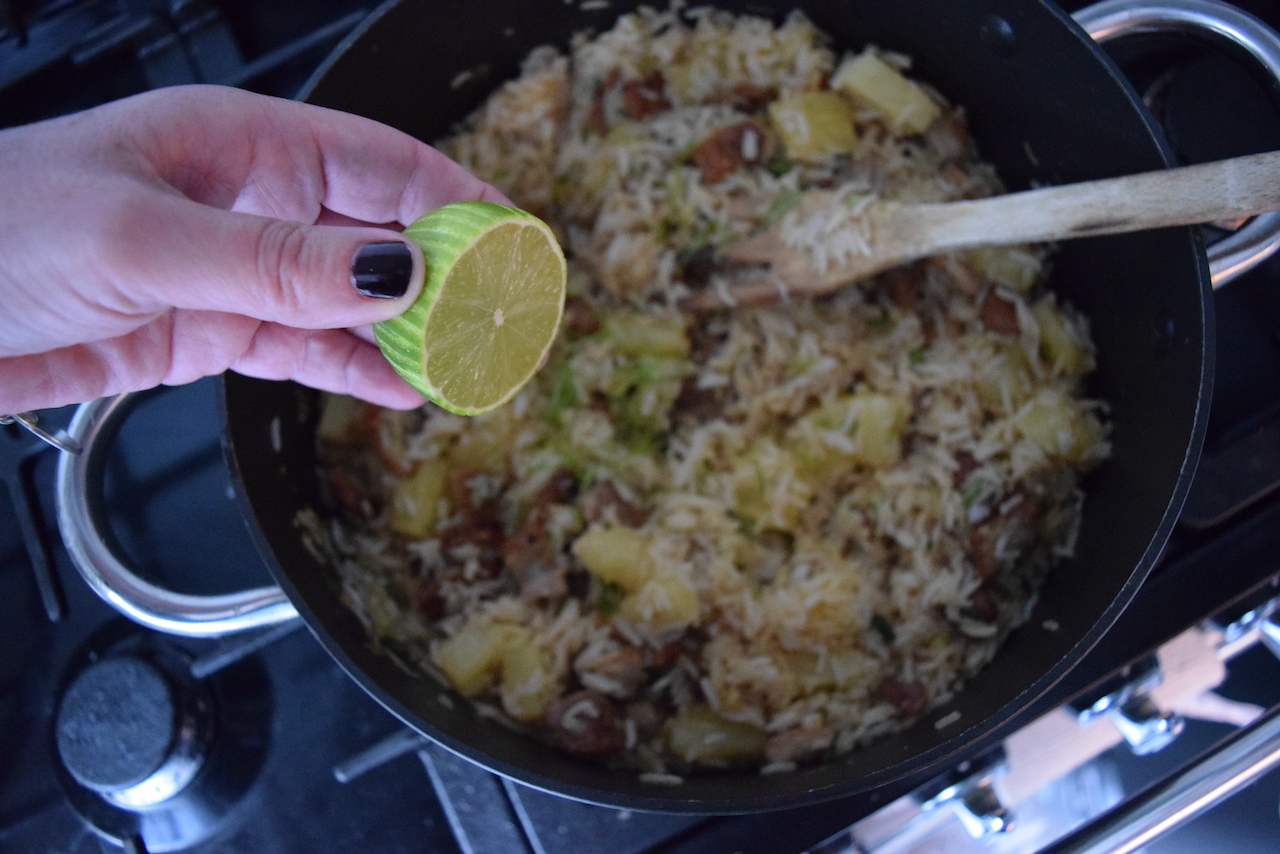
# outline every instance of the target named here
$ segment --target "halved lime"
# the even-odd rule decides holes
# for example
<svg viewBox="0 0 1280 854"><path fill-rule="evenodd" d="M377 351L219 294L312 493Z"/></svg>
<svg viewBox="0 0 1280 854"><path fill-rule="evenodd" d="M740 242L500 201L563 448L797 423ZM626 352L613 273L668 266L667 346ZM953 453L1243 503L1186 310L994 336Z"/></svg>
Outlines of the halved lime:
<svg viewBox="0 0 1280 854"><path fill-rule="evenodd" d="M460 202L431 211L411 224L404 232L422 247L426 262L426 279L422 293L408 310L396 318L374 324L375 339L384 355L404 378L430 400L455 413L472 416L492 409L511 399L537 370L556 336L564 306L567 263L550 227L533 215L519 209L488 202Z"/></svg>

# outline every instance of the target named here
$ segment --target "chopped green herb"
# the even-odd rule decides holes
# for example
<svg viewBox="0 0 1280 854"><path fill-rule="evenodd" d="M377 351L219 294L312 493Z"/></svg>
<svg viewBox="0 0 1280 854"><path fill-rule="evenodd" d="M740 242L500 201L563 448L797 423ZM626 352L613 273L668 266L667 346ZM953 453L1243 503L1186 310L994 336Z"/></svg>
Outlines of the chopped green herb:
<svg viewBox="0 0 1280 854"><path fill-rule="evenodd" d="M563 411L577 403L577 393L572 370L569 364L564 364L557 372L554 385L545 408L545 417L551 421L557 421Z"/></svg>
<svg viewBox="0 0 1280 854"><path fill-rule="evenodd" d="M613 582L601 580L596 600L596 611L604 619L609 620L618 613L623 599L627 594L625 588Z"/></svg>
<svg viewBox="0 0 1280 854"><path fill-rule="evenodd" d="M894 325L894 317L886 306L881 306L880 315L867 323L871 330L880 333L888 332Z"/></svg>
<svg viewBox="0 0 1280 854"><path fill-rule="evenodd" d="M818 358L814 356L809 356L805 356L797 357L786 360L784 364L787 378L791 379L802 374L818 362Z"/></svg>
<svg viewBox="0 0 1280 854"><path fill-rule="evenodd" d="M768 226L776 223L799 203L803 197L803 192L799 190L792 190L783 193L772 203L765 213L763 219Z"/></svg>
<svg viewBox="0 0 1280 854"><path fill-rule="evenodd" d="M961 495L963 506L968 507L980 495L984 488L984 484L980 482L976 482L971 484L962 491Z"/></svg>
<svg viewBox="0 0 1280 854"><path fill-rule="evenodd" d="M691 214L685 199L686 186L683 174L680 170L674 169L668 173L664 182L664 194L663 203L666 209L664 218L671 222L673 231L678 232L689 226L689 218Z"/></svg>
<svg viewBox="0 0 1280 854"><path fill-rule="evenodd" d="M845 202L848 209L853 210L866 198L866 194L861 194L853 193L846 197Z"/></svg>
<svg viewBox="0 0 1280 854"><path fill-rule="evenodd" d="M720 225L711 219L703 222L694 237L692 242L689 247L689 251L696 251L710 245L715 237Z"/></svg>
<svg viewBox="0 0 1280 854"><path fill-rule="evenodd" d="M775 177L780 177L790 171L795 166L795 162L781 155L777 155L770 160L766 167L771 174Z"/></svg>
<svg viewBox="0 0 1280 854"><path fill-rule="evenodd" d="M679 165L687 163L692 152L702 140L692 140L684 145L676 152L674 162Z"/></svg>
<svg viewBox="0 0 1280 854"><path fill-rule="evenodd" d="M617 437L630 451L644 455L651 455L665 448L671 408L679 395L683 380L690 370L688 364L680 358L660 357L645 353L615 367L605 390Z"/></svg>
<svg viewBox="0 0 1280 854"><path fill-rule="evenodd" d="M893 644L896 638L896 633L892 625L886 618L879 614L874 614L871 619L871 627L879 634L886 644Z"/></svg>
<svg viewBox="0 0 1280 854"><path fill-rule="evenodd" d="M919 367L925 360L923 349L914 349L908 352L908 362L913 367Z"/></svg>

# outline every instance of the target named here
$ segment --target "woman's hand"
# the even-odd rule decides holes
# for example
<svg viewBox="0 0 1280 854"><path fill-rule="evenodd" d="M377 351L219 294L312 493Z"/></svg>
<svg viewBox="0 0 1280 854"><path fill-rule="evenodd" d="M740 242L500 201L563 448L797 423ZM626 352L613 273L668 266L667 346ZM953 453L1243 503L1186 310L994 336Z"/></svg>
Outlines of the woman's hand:
<svg viewBox="0 0 1280 854"><path fill-rule="evenodd" d="M398 234L406 223L447 202L476 198L507 203L505 197L430 147L396 130L352 115L222 87L195 86L158 90L63 118L0 132L0 414L65 405L113 393L186 382L230 369L252 376L296 381L394 407L416 407L423 399L398 376L372 343L370 324L405 311L423 285L421 250Z"/></svg>

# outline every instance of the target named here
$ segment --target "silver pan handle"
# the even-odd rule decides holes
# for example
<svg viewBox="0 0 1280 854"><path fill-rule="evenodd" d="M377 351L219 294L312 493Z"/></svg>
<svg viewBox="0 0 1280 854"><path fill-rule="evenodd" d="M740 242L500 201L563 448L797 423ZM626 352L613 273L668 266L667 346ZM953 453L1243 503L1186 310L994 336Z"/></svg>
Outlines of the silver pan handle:
<svg viewBox="0 0 1280 854"><path fill-rule="evenodd" d="M1219 0L1104 0L1074 13L1074 19L1100 44L1134 34L1166 33L1183 34L1211 44L1232 44L1246 51L1266 74L1280 85L1280 35L1254 16ZM1259 215L1237 232L1211 245L1207 250L1211 279L1215 289L1238 277L1266 259L1280 247L1280 212Z"/></svg>
<svg viewBox="0 0 1280 854"><path fill-rule="evenodd" d="M118 423L129 410L130 395L116 395L80 405L66 431L83 449L80 454L61 453L56 478L56 499L59 528L69 556L91 589L117 610L139 624L162 632L192 637L214 637L280 623L297 618L297 612L280 587L263 587L230 594L200 596L178 593L157 586L140 577L110 546L111 537L104 535L105 525L100 501L102 461Z"/></svg>

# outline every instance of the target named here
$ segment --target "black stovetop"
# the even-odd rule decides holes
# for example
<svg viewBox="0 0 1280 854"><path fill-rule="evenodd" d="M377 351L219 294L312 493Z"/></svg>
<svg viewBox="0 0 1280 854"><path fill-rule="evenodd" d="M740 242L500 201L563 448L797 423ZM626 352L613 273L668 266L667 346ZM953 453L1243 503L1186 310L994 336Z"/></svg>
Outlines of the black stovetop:
<svg viewBox="0 0 1280 854"><path fill-rule="evenodd" d="M333 771L400 732L402 726L339 669L306 630L294 626L257 638L205 641L159 638L124 621L83 584L58 540L52 499L56 454L13 426L0 427L0 466L11 489L0 498L0 851L73 854L117 849L86 828L83 812L110 830L125 826L84 806L55 759L52 729L58 695L72 677L122 644L158 645L169 656L205 664L224 654L234 662L207 677L214 690L252 695L241 760L224 787L237 793L214 816L156 815L198 841L183 848L193 852L458 851L451 824L468 830L463 850L533 852L800 852L923 781L908 780L843 801L759 816L714 818L638 815L580 805L503 782L439 751L404 741L398 756L342 783ZM1024 717L1086 694L1184 628L1214 614L1238 612L1274 592L1280 573L1280 489L1280 426L1280 255L1216 294L1218 352L1215 393L1206 450L1186 512L1157 568L1115 628L1068 678ZM0 8L0 127L42 118L159 85L197 80L223 82L289 98L367 10L361 4L339 0L141 2L6 1ZM150 394L126 420L106 470L106 495L120 547L152 578L189 593L218 593L271 583L237 511L219 444L213 380ZM1263 91L1212 56L1191 51L1178 59L1187 70L1165 101L1171 144L1187 162L1280 147L1280 125ZM1268 0L1237 4L1280 25L1280 9ZM70 419L70 409L40 414L51 427ZM25 537L19 515L28 505L36 530ZM1203 97L1206 86L1229 97Z"/></svg>

